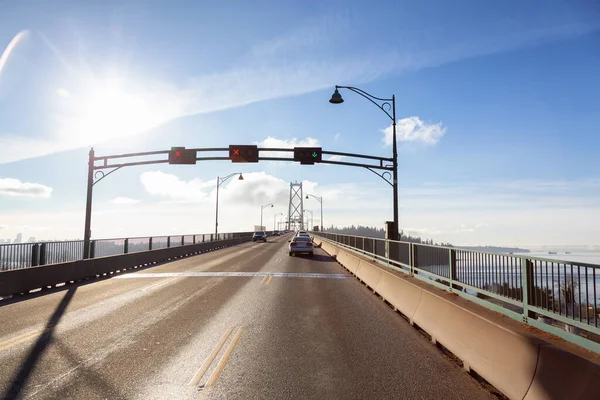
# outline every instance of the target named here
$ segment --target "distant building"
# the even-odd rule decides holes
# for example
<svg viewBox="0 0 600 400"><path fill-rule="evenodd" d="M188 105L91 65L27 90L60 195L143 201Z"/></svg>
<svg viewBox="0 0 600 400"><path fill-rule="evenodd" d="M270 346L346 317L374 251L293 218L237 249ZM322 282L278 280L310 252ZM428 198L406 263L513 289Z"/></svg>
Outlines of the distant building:
<svg viewBox="0 0 600 400"><path fill-rule="evenodd" d="M18 233L13 243L22 243L22 233Z"/></svg>
<svg viewBox="0 0 600 400"><path fill-rule="evenodd" d="M36 242L36 238L34 237L30 237L28 241L30 243L34 243Z"/></svg>

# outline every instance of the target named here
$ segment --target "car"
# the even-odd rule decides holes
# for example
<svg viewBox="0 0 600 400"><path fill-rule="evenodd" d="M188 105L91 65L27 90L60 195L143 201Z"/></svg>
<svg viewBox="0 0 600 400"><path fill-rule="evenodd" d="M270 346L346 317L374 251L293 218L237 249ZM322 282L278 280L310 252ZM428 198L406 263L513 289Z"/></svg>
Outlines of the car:
<svg viewBox="0 0 600 400"><path fill-rule="evenodd" d="M314 255L314 246L312 241L310 237L301 236L297 236L293 238L293 239L289 241L289 255L291 256L297 254L307 254L311 257L315 256Z"/></svg>
<svg viewBox="0 0 600 400"><path fill-rule="evenodd" d="M274 231L273 234L273 236L280 236L280 232L276 231Z"/></svg>
<svg viewBox="0 0 600 400"><path fill-rule="evenodd" d="M258 232L254 232L252 239L253 242L260 241L267 242L267 237L266 232L262 231L256 231Z"/></svg>
<svg viewBox="0 0 600 400"><path fill-rule="evenodd" d="M310 238L310 234L305 231L299 231L297 235L295 236L300 237L306 237Z"/></svg>

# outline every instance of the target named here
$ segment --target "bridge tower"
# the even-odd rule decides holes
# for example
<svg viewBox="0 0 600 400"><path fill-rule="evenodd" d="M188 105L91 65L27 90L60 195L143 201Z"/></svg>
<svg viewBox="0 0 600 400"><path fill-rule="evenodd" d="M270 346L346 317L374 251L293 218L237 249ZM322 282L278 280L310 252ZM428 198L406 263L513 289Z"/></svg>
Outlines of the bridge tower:
<svg viewBox="0 0 600 400"><path fill-rule="evenodd" d="M303 217L304 213L303 206L303 196L302 183L294 182L296 183L290 183L289 211L288 214L288 229L290 230L294 229L294 225L297 224L300 229L304 229L304 221Z"/></svg>

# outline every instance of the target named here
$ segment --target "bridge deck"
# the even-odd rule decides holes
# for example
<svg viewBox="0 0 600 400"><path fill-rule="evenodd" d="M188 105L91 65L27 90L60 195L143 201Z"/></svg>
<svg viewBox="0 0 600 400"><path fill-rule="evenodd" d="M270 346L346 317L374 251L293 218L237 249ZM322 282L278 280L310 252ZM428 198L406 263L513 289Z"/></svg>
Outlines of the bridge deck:
<svg viewBox="0 0 600 400"><path fill-rule="evenodd" d="M397 398L408 399L488 399L492 396L457 365L445 356L355 279L347 277L344 269L317 248L314 259L287 256L287 237L278 237L264 243L250 243L165 264L138 272L88 284L70 285L52 293L0 302L0 397L148 399L246 399L250 398L355 399Z"/></svg>

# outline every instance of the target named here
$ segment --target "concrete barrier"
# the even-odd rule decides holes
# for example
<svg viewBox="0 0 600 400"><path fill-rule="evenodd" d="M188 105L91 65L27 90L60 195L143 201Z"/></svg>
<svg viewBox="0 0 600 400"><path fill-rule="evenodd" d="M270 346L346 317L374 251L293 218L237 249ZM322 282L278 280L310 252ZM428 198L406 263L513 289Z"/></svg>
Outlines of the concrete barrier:
<svg viewBox="0 0 600 400"><path fill-rule="evenodd" d="M600 371L589 368L588 361L580 357L551 345L542 344L539 348L537 367L533 381L524 399L525 400L550 399L600 399Z"/></svg>
<svg viewBox="0 0 600 400"><path fill-rule="evenodd" d="M356 275L358 269L361 261L358 257L350 254L350 252L339 248L336 259L340 263L351 272Z"/></svg>
<svg viewBox="0 0 600 400"><path fill-rule="evenodd" d="M538 348L543 342L531 337L524 337L495 324L437 295L422 289L421 298L413 318L414 322L434 339L463 361L464 365L475 371L511 399L522 399L528 390L536 370L538 352Z"/></svg>
<svg viewBox="0 0 600 400"><path fill-rule="evenodd" d="M359 259L359 266L355 273L357 277L367 285L373 289L376 290L378 284L381 276L382 270L378 268L372 268L368 262Z"/></svg>
<svg viewBox="0 0 600 400"><path fill-rule="evenodd" d="M407 282L403 279L399 279L388 271L382 271L381 277L376 289L379 294L395 308L407 317L413 323L413 318L420 301L422 292L420 288Z"/></svg>
<svg viewBox="0 0 600 400"><path fill-rule="evenodd" d="M333 257L336 258L339 250L337 247L330 244L328 242L320 241L319 242L318 239L314 241L326 252Z"/></svg>
<svg viewBox="0 0 600 400"><path fill-rule="evenodd" d="M33 289L51 287L61 283L73 282L117 272L129 271L136 267L145 266L174 259L190 256L250 241L250 237L187 245L119 255L34 267L0 272L0 296L5 296L28 292Z"/></svg>
<svg viewBox="0 0 600 400"><path fill-rule="evenodd" d="M464 366L476 372L510 399L528 400L549 399L595 399L600 397L600 366L575 354L563 350L545 341L541 338L506 327L485 318L438 294L435 288L427 289L409 281L416 278L397 276L375 263L353 254L345 248L323 241L323 248L337 247L337 261L374 289L380 295L438 342L463 361Z"/></svg>

